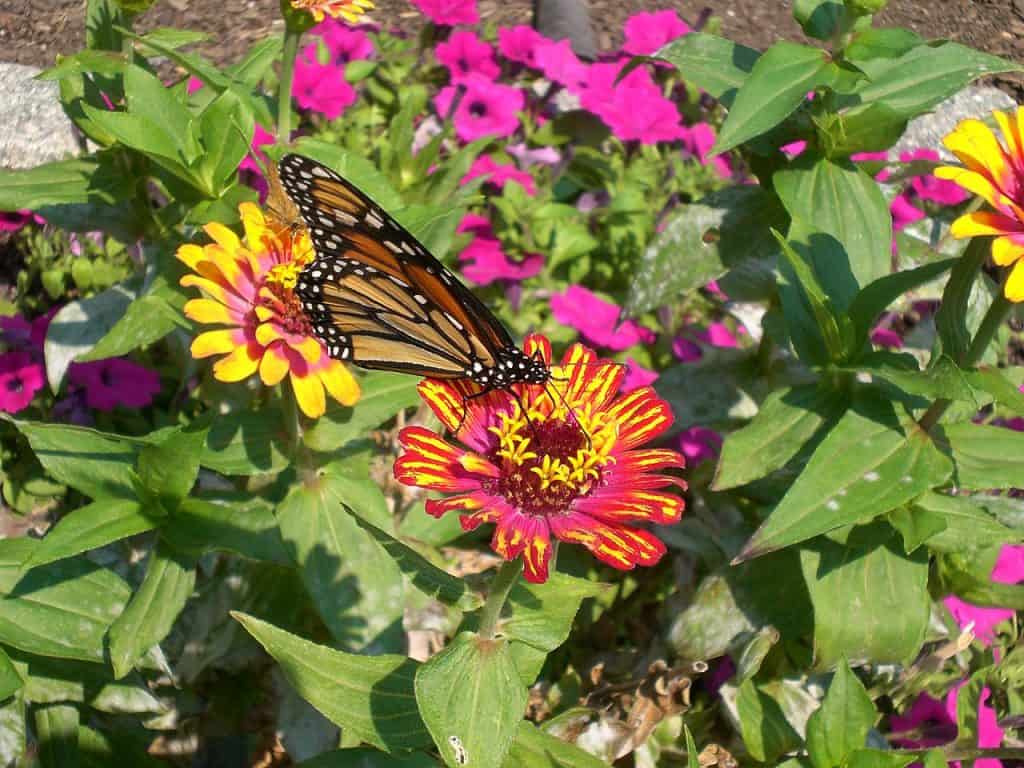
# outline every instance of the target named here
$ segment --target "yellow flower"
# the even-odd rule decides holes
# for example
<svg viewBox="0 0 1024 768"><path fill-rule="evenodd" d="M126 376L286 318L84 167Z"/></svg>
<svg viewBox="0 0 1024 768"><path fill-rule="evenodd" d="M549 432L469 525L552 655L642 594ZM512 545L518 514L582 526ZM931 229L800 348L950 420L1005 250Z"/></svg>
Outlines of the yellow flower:
<svg viewBox="0 0 1024 768"><path fill-rule="evenodd" d="M320 341L316 339L293 291L297 274L310 261L313 251L307 234L264 214L254 203L243 203L239 208L245 231L244 241L224 225L209 223L204 229L214 242L205 246L190 244L180 247L176 257L195 272L184 276L179 284L198 288L204 297L188 301L184 310L187 317L198 323L226 326L199 334L190 346L194 359L223 355L213 366L214 376L221 381L238 382L257 372L265 385L274 386L288 376L299 406L308 417L317 418L327 410L325 392L344 405L353 405L359 398L359 385L344 365L330 357Z"/></svg>
<svg viewBox="0 0 1024 768"><path fill-rule="evenodd" d="M359 23L367 11L375 7L371 0L291 0L291 5L293 9L309 11L317 22L324 21L325 14L333 18L341 18L352 24Z"/></svg>
<svg viewBox="0 0 1024 768"><path fill-rule="evenodd" d="M995 235L991 255L998 266L1013 266L1004 288L1006 298L1014 302L1024 302L1024 139L1024 108L1018 108L1014 116L995 110L993 115L1002 133L1005 146L985 123L974 119L963 120L943 141L944 145L957 156L964 166L946 166L935 169L937 178L950 180L989 203L996 210L967 213L952 223L951 234L957 238Z"/></svg>

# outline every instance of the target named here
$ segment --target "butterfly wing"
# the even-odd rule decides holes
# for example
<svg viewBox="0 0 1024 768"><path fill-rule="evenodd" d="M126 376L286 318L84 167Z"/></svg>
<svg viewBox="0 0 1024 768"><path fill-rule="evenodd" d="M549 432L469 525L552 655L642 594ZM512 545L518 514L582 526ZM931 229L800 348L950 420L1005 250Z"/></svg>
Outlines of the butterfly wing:
<svg viewBox="0 0 1024 768"><path fill-rule="evenodd" d="M500 351L515 347L506 329L481 301L382 208L332 170L308 158L290 153L281 159L279 170L284 190L295 203L309 231L317 257L303 272L295 289L318 337L325 343L331 356L369 368L400 371L439 378L462 378L481 368L495 368Z"/></svg>

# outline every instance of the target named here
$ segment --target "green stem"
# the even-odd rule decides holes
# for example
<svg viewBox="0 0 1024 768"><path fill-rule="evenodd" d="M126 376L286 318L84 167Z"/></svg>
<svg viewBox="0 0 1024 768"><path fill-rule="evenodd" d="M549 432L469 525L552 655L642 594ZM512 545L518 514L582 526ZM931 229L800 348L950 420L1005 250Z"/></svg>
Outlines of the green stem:
<svg viewBox="0 0 1024 768"><path fill-rule="evenodd" d="M290 141L291 127L291 105L295 63L297 56L302 32L288 23L285 30L283 43L282 62L278 93L278 106L277 129L278 141L286 145Z"/></svg>
<svg viewBox="0 0 1024 768"><path fill-rule="evenodd" d="M484 639L490 639L494 637L502 609L512 588L516 582L523 567L522 557L512 560L504 561L491 583L487 599L481 614L479 633Z"/></svg>
<svg viewBox="0 0 1024 768"><path fill-rule="evenodd" d="M310 484L316 479L318 467L313 453L305 443L303 438L305 430L304 419L293 390L286 382L281 385L284 427L287 434L289 451L300 479L303 483Z"/></svg>
<svg viewBox="0 0 1024 768"><path fill-rule="evenodd" d="M980 361L988 347L1005 321L1013 303L1006 299L1002 289L993 301L986 313L978 330L962 360L958 361L961 368L972 368ZM919 421L920 427L926 431L930 430L944 414L951 404L951 399L940 398L933 403Z"/></svg>
<svg viewBox="0 0 1024 768"><path fill-rule="evenodd" d="M951 761L971 761L984 758L989 758L1007 760L1019 760L1024 759L1024 749L1018 748L994 748L990 749L980 748L950 746L946 748L937 747L943 752L944 759ZM930 750L895 750L895 754L923 759Z"/></svg>

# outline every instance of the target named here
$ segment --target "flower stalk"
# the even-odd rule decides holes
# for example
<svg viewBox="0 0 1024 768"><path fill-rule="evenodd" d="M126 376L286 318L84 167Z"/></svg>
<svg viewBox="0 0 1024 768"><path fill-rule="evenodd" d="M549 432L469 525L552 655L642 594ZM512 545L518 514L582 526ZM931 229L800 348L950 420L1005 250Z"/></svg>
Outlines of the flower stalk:
<svg viewBox="0 0 1024 768"><path fill-rule="evenodd" d="M490 586L488 597L482 610L479 633L484 639L492 639L496 632L501 613L511 590L515 584L523 568L523 560L518 558L513 560L507 560L502 563Z"/></svg>
<svg viewBox="0 0 1024 768"><path fill-rule="evenodd" d="M291 132L291 108L292 92L296 59L303 30L296 25L289 23L285 28L282 57L282 64L279 82L277 128L278 140L283 143L289 143Z"/></svg>

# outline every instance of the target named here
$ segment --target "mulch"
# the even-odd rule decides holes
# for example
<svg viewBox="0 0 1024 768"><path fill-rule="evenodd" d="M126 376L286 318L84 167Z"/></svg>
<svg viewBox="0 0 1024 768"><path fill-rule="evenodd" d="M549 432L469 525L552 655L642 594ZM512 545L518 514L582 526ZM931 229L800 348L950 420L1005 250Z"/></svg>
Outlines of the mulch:
<svg viewBox="0 0 1024 768"><path fill-rule="evenodd" d="M946 38L1018 61L1024 61L1024 0L891 0L878 23L909 27L927 38ZM692 23L707 9L721 18L721 34L742 43L762 50L779 38L803 40L802 32L793 20L789 0L719 0L713 4L705 0L590 0L590 10L597 41L602 50L611 50L621 42L621 31L626 18L641 10L676 9L684 19ZM256 40L281 31L277 0L160 0L138 20L141 30L169 26L202 30L211 37L199 50L220 63L234 61ZM0 8L0 60L45 67L53 65L56 55L72 53L83 45L85 0L10 0ZM530 22L531 0L480 0L478 5L483 22L506 26ZM373 18L384 26L415 33L423 19L407 0L378 0ZM1024 79L1010 77L998 83L1016 97L1024 97Z"/></svg>

